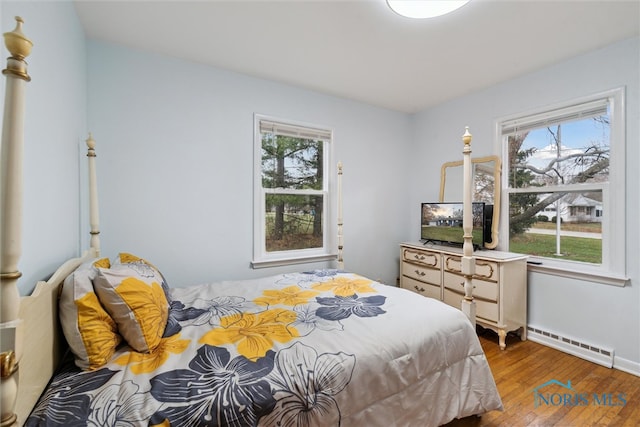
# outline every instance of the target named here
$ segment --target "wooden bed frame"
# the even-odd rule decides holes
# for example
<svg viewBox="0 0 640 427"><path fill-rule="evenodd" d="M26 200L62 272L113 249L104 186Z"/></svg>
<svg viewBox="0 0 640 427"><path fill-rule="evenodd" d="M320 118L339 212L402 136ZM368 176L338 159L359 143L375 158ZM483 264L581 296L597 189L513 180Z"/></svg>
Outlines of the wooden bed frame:
<svg viewBox="0 0 640 427"><path fill-rule="evenodd" d="M0 343L1 381L0 385L1 407L0 423L2 427L16 424L17 418L13 410L15 405L18 391L18 363L22 358L24 322L20 320L20 299L17 283L22 274L18 269L18 263L21 253L22 187L22 169L24 106L24 93L26 82L30 81L24 59L29 55L32 44L21 31L22 19L16 17L17 25L13 32L4 34L5 44L11 55L7 61L7 67L2 73L7 76L3 122L1 157L1 202L0 239L1 243L0 258L0 330L1 338Z"/></svg>
<svg viewBox="0 0 640 427"><path fill-rule="evenodd" d="M7 76L2 137L1 182L2 186L0 224L1 237L0 260L0 343L1 347L0 362L1 371L0 392L0 427L22 425L25 421L59 364L67 346L58 322L58 298L60 287L66 277L85 261L98 257L100 252L98 204L95 157L95 142L90 134L87 140L89 171L90 231L90 249L80 257L66 261L48 280L39 282L30 296L20 297L17 285L21 272L17 269L21 251L22 205L22 164L24 113L24 94L26 83L30 81L25 60L30 53L32 43L22 32L23 19L16 17L17 25L13 31L4 35L6 46L11 55L7 60L7 67L2 73ZM475 303L473 299L471 281L475 266L472 242L471 181L471 135L467 128L463 136L464 150L464 211L463 222L464 240L462 266L465 294L461 308L475 326ZM338 163L337 189L338 197L338 268L343 268L342 164Z"/></svg>

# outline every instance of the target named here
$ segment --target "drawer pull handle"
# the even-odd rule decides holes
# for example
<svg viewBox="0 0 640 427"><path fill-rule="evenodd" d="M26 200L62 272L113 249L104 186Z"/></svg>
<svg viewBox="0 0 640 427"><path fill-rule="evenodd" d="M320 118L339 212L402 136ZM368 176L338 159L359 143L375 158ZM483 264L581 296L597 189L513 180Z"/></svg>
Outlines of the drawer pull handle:
<svg viewBox="0 0 640 427"><path fill-rule="evenodd" d="M415 289L420 292L425 292L425 289L421 287L418 287L417 285L413 287L415 288Z"/></svg>
<svg viewBox="0 0 640 427"><path fill-rule="evenodd" d="M421 271L416 269L415 272L417 276L425 276L426 273L425 273Z"/></svg>
<svg viewBox="0 0 640 427"><path fill-rule="evenodd" d="M432 254L427 254L411 252L415 261L431 266L437 266L438 262L438 257ZM428 257L429 258L433 259L430 261L428 261Z"/></svg>

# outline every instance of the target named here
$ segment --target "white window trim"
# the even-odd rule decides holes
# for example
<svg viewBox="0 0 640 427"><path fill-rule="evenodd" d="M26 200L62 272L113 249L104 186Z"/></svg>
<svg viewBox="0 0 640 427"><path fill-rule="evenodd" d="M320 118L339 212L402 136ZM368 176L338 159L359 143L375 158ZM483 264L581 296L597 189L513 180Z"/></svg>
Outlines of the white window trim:
<svg viewBox="0 0 640 427"><path fill-rule="evenodd" d="M255 113L254 118L254 177L253 186L254 200L253 215L254 219L253 230L254 239L253 246L253 258L250 264L254 269L333 260L337 259L336 240L337 215L334 208L336 204L336 197L333 162L333 131L326 126L322 126ZM265 209L265 193L285 193L294 191L283 189L262 189L262 169L261 165L262 153L261 122L271 122L277 125L293 129L298 127L318 130L328 142L324 151L323 166L324 173L323 180L323 190L317 190L317 194L323 194L324 213L323 248L318 248L273 252L266 252L264 215Z"/></svg>
<svg viewBox="0 0 640 427"><path fill-rule="evenodd" d="M499 118L495 122L494 138L496 151L500 153L504 164L507 157L507 147L503 143L502 130L505 124L521 121L527 123L561 110L567 110L589 104L597 105L599 100L607 99L611 108L610 149L609 184L585 185L585 189L597 187L603 191L603 204L607 210L607 220L603 221L602 264L598 265L594 264L535 257L531 256L528 270L564 277L617 286L625 286L629 281L626 271L626 192L625 188L626 178L625 153L626 139L625 88L621 87L581 98L540 108L527 112ZM509 194L520 192L536 192L538 189L508 190L508 172L503 172L501 179L501 191L505 192L505 197L501 197L501 217L499 229L499 247L508 247L509 225L507 221ZM539 192L547 192L552 189L544 186Z"/></svg>

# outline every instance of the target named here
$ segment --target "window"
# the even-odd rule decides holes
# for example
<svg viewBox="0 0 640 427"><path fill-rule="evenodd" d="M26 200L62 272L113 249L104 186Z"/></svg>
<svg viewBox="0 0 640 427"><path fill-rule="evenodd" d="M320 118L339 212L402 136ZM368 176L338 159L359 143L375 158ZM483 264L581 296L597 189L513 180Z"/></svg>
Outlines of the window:
<svg viewBox="0 0 640 427"><path fill-rule="evenodd" d="M512 252L529 254L537 270L613 284L623 285L625 281L625 240L624 219L625 190L623 90L619 89L521 116L500 120L497 127L503 151L503 198L500 246Z"/></svg>
<svg viewBox="0 0 640 427"><path fill-rule="evenodd" d="M335 218L332 214L330 188L332 182L329 164L332 132L321 128L255 115L255 145L254 149L255 167L254 190L254 257L252 265L255 268L336 258L330 251L333 241Z"/></svg>

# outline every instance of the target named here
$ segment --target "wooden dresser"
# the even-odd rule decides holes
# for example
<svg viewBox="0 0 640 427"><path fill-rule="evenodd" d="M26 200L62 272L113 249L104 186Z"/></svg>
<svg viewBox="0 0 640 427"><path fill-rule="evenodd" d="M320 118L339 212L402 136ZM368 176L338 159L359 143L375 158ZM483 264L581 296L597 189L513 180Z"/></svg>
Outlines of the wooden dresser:
<svg viewBox="0 0 640 427"><path fill-rule="evenodd" d="M476 324L497 331L501 350L506 347L505 339L507 332L517 331L522 340L526 340L527 304L527 255L488 250L474 251L476 263L475 274L472 280L474 300L476 304ZM400 265L400 286L425 296L437 299L459 309L464 295L463 285L464 281L461 271L462 248L415 242L401 244Z"/></svg>

